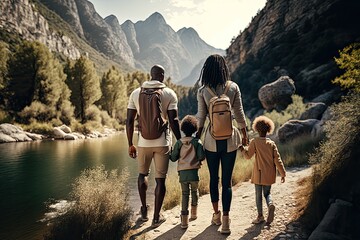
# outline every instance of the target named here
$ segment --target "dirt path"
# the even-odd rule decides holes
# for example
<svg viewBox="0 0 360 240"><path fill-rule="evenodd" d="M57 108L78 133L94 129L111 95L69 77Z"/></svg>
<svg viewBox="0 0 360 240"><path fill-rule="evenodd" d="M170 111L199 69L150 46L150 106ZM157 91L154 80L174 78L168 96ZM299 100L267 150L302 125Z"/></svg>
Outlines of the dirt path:
<svg viewBox="0 0 360 240"><path fill-rule="evenodd" d="M255 203L255 192L254 185L249 182L245 182L233 188L233 197L230 215L231 223L230 227L232 231L230 235L221 235L220 230L221 226L215 226L210 224L212 213L211 203L209 195L204 195L199 199L198 212L198 219L189 222L189 227L185 230L180 228L180 205L163 213L167 220L162 225L155 229L150 228L151 221L144 223L137 222L134 228L135 232L129 239L204 239L210 240L215 239L240 239L244 240L251 239L307 239L308 236L302 232L300 224L292 221L291 216L295 208L295 199L294 194L298 188L298 180L311 174L311 168L292 168L287 170L287 175L286 182L281 184L278 176L277 183L274 184L271 191L273 200L276 206L274 222L269 227L264 224L256 225L251 224L251 221L256 218L257 214ZM267 215L266 206L264 201L264 214Z"/></svg>

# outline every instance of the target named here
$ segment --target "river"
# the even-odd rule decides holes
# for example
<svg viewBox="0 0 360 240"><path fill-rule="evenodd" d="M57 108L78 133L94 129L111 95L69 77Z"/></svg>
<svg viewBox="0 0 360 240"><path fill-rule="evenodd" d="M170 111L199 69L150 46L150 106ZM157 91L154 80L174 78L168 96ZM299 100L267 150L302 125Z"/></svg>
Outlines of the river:
<svg viewBox="0 0 360 240"><path fill-rule="evenodd" d="M136 160L129 158L127 154L127 143L125 134L119 134L106 138L69 141L44 141L0 144L0 207L1 211L0 216L0 239L5 240L24 239L28 240L37 239L41 239L45 228L45 223L40 221L48 210L46 203L67 199L71 190L71 185L84 169L104 165L106 170L116 169L120 170L127 168L130 173L129 185L130 189L130 205L133 207L134 211L138 211L139 205L139 198L137 194L137 165ZM151 204L153 200L154 177L150 174L148 197Z"/></svg>

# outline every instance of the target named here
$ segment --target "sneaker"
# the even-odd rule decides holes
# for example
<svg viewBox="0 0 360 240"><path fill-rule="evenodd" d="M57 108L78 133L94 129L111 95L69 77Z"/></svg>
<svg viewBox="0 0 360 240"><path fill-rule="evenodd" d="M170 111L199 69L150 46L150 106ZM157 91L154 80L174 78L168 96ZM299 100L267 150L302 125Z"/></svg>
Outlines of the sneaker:
<svg viewBox="0 0 360 240"><path fill-rule="evenodd" d="M153 218L152 223L151 227L153 228L156 228L160 226L160 225L166 221L166 219L160 214L158 219L154 219Z"/></svg>
<svg viewBox="0 0 360 240"><path fill-rule="evenodd" d="M262 216L259 217L259 216L254 220L253 219L252 224L258 224L264 222L264 217Z"/></svg>
<svg viewBox="0 0 360 240"><path fill-rule="evenodd" d="M274 204L270 204L268 208L267 224L270 224L274 219L274 214L275 208Z"/></svg>
<svg viewBox="0 0 360 240"><path fill-rule="evenodd" d="M148 213L149 205L146 205L145 209L142 205L140 209L141 217L141 221L145 222L149 220L148 215Z"/></svg>
<svg viewBox="0 0 360 240"><path fill-rule="evenodd" d="M213 213L213 214L212 218L211 223L218 226L221 225L221 211L218 211L218 213Z"/></svg>
<svg viewBox="0 0 360 240"><path fill-rule="evenodd" d="M222 227L220 231L221 234L230 234L231 232L230 228L230 224L231 220L230 221L229 216L223 216L222 219Z"/></svg>

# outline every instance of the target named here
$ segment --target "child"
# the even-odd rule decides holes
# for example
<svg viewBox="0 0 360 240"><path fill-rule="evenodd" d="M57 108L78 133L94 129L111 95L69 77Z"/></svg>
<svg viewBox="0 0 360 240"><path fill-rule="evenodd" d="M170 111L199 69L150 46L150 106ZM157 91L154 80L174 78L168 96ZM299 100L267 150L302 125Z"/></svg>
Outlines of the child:
<svg viewBox="0 0 360 240"><path fill-rule="evenodd" d="M274 124L272 120L264 116L256 117L252 126L253 130L259 133L259 137L252 139L247 150L241 145L240 149L245 158L250 159L255 153L255 160L251 180L251 182L255 184L256 202L258 217L251 223L256 224L264 221L262 202L262 192L268 207L268 214L266 224L268 225L273 221L274 217L275 206L272 201L270 192L272 183L275 183L276 175L276 167L281 175L281 182L284 183L285 181L286 172L276 145L273 141L266 137L267 134L271 134L274 129Z"/></svg>
<svg viewBox="0 0 360 240"><path fill-rule="evenodd" d="M205 156L202 143L199 139L192 137L192 136L197 130L197 120L194 116L188 115L184 117L181 123L181 130L186 136L178 140L175 145L170 157L170 160L174 162L178 160L178 166L177 168L179 176L179 182L181 183L182 195L181 225L181 228L188 228L188 217L189 213L188 208L190 191L191 193L191 216L190 220L195 220L197 217L198 193L198 185L199 179L198 170L201 164L200 161L204 160Z"/></svg>

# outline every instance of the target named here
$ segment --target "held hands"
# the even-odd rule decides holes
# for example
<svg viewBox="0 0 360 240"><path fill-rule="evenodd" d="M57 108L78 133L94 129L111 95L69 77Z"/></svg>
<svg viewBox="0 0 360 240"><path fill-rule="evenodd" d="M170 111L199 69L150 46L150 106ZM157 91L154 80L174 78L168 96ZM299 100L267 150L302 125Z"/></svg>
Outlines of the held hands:
<svg viewBox="0 0 360 240"><path fill-rule="evenodd" d="M128 150L128 153L131 158L136 158L137 156L137 151L135 146L133 145L131 145Z"/></svg>
<svg viewBox="0 0 360 240"><path fill-rule="evenodd" d="M281 177L281 183L284 183L285 181L285 177Z"/></svg>
<svg viewBox="0 0 360 240"><path fill-rule="evenodd" d="M245 135L242 139L242 146L247 146L248 144L248 137L246 136Z"/></svg>

